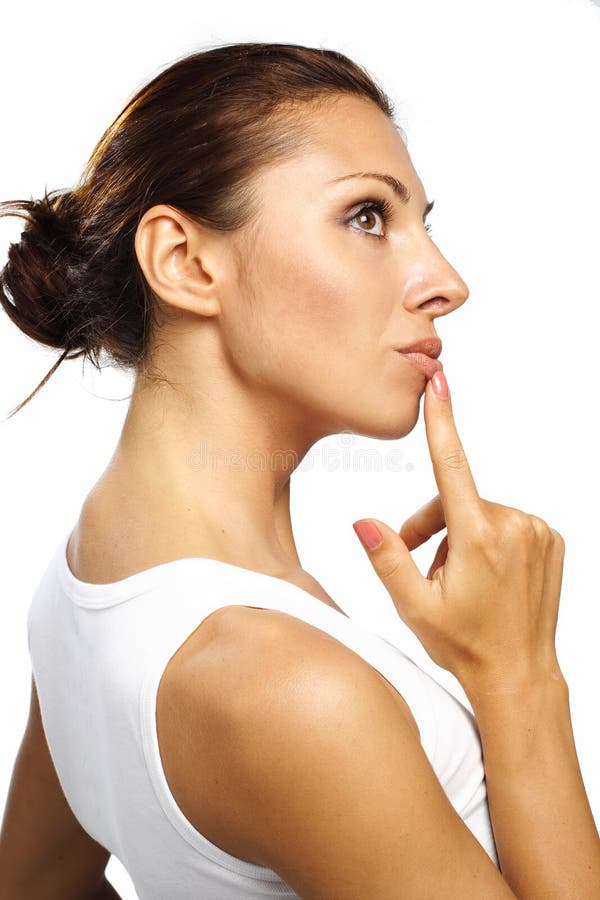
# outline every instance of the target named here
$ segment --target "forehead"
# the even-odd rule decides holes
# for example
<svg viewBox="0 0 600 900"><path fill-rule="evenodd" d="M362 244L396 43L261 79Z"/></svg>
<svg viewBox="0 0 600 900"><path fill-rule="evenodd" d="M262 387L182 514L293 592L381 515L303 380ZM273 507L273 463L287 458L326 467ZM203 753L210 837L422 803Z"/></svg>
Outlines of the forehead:
<svg viewBox="0 0 600 900"><path fill-rule="evenodd" d="M294 154L288 159L277 164L265 173L267 190L284 191L290 197L297 193L312 197L327 191L333 195L361 185L361 178L335 184L329 183L334 179L358 172L377 172L392 175L407 186L419 207L425 203L425 190L412 162L404 141L393 123L375 103L366 99L345 95L338 95L312 105L308 104L302 112L302 127L305 137Z"/></svg>

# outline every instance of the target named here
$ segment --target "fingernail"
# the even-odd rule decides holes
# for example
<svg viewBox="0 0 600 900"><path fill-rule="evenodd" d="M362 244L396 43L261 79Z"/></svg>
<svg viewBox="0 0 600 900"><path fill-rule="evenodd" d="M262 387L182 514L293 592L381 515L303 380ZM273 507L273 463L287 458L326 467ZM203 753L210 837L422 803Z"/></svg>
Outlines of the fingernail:
<svg viewBox="0 0 600 900"><path fill-rule="evenodd" d="M372 550L378 547L383 541L382 535L377 527L372 523L368 521L360 521L353 523L353 527L363 546L368 550Z"/></svg>
<svg viewBox="0 0 600 900"><path fill-rule="evenodd" d="M440 370L435 372L431 379L433 389L435 394L441 399L448 399L449 394L449 390L447 381L443 371Z"/></svg>

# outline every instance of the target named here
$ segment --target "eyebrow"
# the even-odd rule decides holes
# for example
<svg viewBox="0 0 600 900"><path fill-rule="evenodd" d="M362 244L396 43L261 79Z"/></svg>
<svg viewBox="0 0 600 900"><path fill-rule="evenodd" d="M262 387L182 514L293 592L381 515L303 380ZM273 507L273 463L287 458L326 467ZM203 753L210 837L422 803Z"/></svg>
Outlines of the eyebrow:
<svg viewBox="0 0 600 900"><path fill-rule="evenodd" d="M411 198L411 193L407 186L393 176L389 174L370 172L360 172L334 178L327 183L335 183L354 178L375 178L387 184L399 198L402 205L407 205ZM422 215L424 220L434 207L434 200L427 202Z"/></svg>

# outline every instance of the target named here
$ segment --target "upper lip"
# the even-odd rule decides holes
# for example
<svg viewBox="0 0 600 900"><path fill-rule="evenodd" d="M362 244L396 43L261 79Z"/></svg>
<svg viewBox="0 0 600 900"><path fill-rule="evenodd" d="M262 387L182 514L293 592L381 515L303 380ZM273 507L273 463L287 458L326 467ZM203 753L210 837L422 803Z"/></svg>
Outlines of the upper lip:
<svg viewBox="0 0 600 900"><path fill-rule="evenodd" d="M442 343L440 339L435 337L429 337L431 338L426 338L404 347L396 348L402 353L413 352L422 353L436 360L440 356L442 349Z"/></svg>

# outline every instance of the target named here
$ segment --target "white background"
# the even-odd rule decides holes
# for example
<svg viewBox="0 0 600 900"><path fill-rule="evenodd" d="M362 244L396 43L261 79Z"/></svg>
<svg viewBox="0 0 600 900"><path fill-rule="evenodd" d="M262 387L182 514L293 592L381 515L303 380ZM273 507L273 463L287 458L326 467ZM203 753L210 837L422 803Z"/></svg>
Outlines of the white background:
<svg viewBox="0 0 600 900"><path fill-rule="evenodd" d="M600 740L598 720L600 593L598 585L598 415L600 376L597 354L600 290L600 206L598 98L600 79L600 9L589 0L415 0L357 3L180 2L165 3L12 4L3 12L0 81L2 96L0 200L41 196L44 190L73 185L100 134L139 86L177 57L217 42L280 41L338 49L368 68L395 102L397 121L406 129L411 158L435 207L430 219L436 243L469 285L471 297L454 315L436 320L457 423L481 496L537 514L562 533L567 545L557 639L559 662L569 684L573 723L582 772L596 821L600 823ZM27 408L6 422L7 413L31 392L59 355L30 341L0 314L0 518L1 574L0 683L3 723L0 750L0 798L3 804L28 713L31 674L25 624L30 598L60 536L75 522L84 497L108 461L125 415L131 380L106 368L101 375L79 361L65 362ZM347 613L397 641L413 659L464 702L462 688L450 674L436 666L398 616L350 526L357 518L373 516L398 529L405 518L437 492L421 419L411 434L398 443L334 436L320 442L293 478L293 516L301 561ZM136 897L126 872L113 856L106 872L125 900ZM19 219L0 221L1 258L22 229ZM376 449L382 471L369 471L359 460L358 448ZM440 537L413 554L425 573ZM385 466L385 454L394 448L403 452L400 472ZM334 450L338 468L322 459L324 446Z"/></svg>

